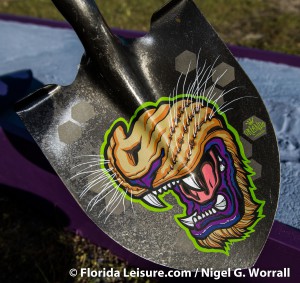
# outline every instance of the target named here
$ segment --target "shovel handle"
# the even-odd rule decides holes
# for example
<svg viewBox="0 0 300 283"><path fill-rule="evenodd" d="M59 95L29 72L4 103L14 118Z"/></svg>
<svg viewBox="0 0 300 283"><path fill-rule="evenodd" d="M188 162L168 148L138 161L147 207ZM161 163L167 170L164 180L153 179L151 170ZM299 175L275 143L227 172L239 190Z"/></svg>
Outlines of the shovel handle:
<svg viewBox="0 0 300 283"><path fill-rule="evenodd" d="M91 58L97 62L103 58L110 50L112 50L115 44L113 36L108 27L106 23L94 1L84 0L51 0L57 8L65 18L71 25L77 34L84 47L86 52Z"/></svg>
<svg viewBox="0 0 300 283"><path fill-rule="evenodd" d="M54 4L61 13L72 26L77 34L85 49L86 53L96 64L97 69L99 70L101 74L113 88L117 95L118 101L130 108L135 109L141 105L145 101L141 98L140 94L145 92L139 80L131 67L123 47L111 32L97 6L93 0L52 0Z"/></svg>

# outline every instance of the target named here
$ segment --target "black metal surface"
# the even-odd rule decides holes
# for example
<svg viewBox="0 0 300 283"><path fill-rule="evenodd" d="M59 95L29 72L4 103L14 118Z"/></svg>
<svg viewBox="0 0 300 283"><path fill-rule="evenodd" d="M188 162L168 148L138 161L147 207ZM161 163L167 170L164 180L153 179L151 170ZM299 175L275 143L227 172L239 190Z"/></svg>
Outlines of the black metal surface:
<svg viewBox="0 0 300 283"><path fill-rule="evenodd" d="M113 87L115 99L119 101L130 110L134 111L138 106L144 102L151 100L144 85L139 79L139 75L130 64L130 55L118 39L111 32L104 19L98 9L94 1L68 1L52 0L58 9L73 27L81 41L88 55L97 67L96 74L106 79L109 84ZM143 96L139 95L143 92Z"/></svg>

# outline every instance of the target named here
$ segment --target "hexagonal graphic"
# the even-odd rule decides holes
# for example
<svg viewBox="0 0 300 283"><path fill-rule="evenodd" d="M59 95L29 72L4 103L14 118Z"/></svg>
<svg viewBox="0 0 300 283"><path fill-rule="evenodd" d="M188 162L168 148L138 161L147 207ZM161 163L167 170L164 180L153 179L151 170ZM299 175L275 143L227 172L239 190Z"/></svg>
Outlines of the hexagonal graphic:
<svg viewBox="0 0 300 283"><path fill-rule="evenodd" d="M187 236L185 231L181 230L176 233L177 235L176 244L175 242L176 248L177 250L183 253L189 254L195 250L195 247L192 242Z"/></svg>
<svg viewBox="0 0 300 283"><path fill-rule="evenodd" d="M255 174L256 175L252 176L252 180L254 181L260 178L261 178L262 169L262 165L258 163L258 162L253 159L250 160L250 165L255 173Z"/></svg>
<svg viewBox="0 0 300 283"><path fill-rule="evenodd" d="M190 72L194 70L196 67L196 63L197 59L196 58L196 54L187 50L186 50L183 52L175 58L175 70L186 75Z"/></svg>
<svg viewBox="0 0 300 283"><path fill-rule="evenodd" d="M240 137L240 139L242 143L246 157L248 158L252 157L252 144L242 137Z"/></svg>
<svg viewBox="0 0 300 283"><path fill-rule="evenodd" d="M129 208L131 204L130 201L129 201L125 199L123 201L124 195L120 196L121 192L118 191L115 195L115 191L112 191L114 192L108 194L105 198L105 203L107 208L107 212L115 215L119 215L125 211Z"/></svg>
<svg viewBox="0 0 300 283"><path fill-rule="evenodd" d="M234 67L231 66L224 62L223 62L213 69L213 73L212 80L214 82L222 87L224 87L230 83L235 80L235 72Z"/></svg>
<svg viewBox="0 0 300 283"><path fill-rule="evenodd" d="M86 122L96 115L95 114L94 107L87 102L85 101L83 101L76 104L76 105L72 107L71 112L71 117L76 121L82 123Z"/></svg>
<svg viewBox="0 0 300 283"><path fill-rule="evenodd" d="M263 136L267 133L266 128L266 123L262 120L259 118L255 116L252 116L244 121L243 124L243 134L249 138L254 141Z"/></svg>
<svg viewBox="0 0 300 283"><path fill-rule="evenodd" d="M79 126L74 123L70 121L67 121L67 122L63 124L58 126L58 133L60 141L66 143L66 144L70 144L77 140L81 137L82 133L80 126Z"/></svg>
<svg viewBox="0 0 300 283"><path fill-rule="evenodd" d="M220 89L216 87L215 86L213 90L210 90L213 88L213 84L212 86L208 87L205 91L203 95L206 97L210 96L211 100L212 100L218 104L218 106L221 106L224 102L224 96L221 97L222 93L222 89L221 91Z"/></svg>

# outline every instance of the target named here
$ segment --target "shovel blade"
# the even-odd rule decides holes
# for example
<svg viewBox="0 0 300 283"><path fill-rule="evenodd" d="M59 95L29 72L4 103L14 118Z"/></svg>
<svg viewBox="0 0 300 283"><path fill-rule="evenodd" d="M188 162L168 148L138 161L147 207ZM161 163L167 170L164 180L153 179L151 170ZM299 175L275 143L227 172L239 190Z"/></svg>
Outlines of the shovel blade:
<svg viewBox="0 0 300 283"><path fill-rule="evenodd" d="M79 205L98 226L114 240L135 254L159 264L173 268L193 270L200 268L249 268L255 263L265 243L272 225L277 205L279 189L279 163L276 139L268 113L257 91L238 63L193 2L183 1L172 1L153 15L150 32L143 37L129 42L116 41L118 45L114 68L102 68L96 54L84 54L76 80L69 86L48 85L19 103L17 112L51 164ZM129 70L123 78L121 70ZM125 79L121 84L116 82Z"/></svg>

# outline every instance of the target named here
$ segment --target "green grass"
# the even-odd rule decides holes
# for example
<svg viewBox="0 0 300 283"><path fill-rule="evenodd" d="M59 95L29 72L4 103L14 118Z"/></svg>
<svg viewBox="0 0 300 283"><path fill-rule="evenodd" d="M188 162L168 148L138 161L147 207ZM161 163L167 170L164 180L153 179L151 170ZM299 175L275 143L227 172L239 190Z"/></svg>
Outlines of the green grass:
<svg viewBox="0 0 300 283"><path fill-rule="evenodd" d="M298 1L298 6L293 10L289 10L284 4L288 5L291 1L277 0L270 0L266 1L258 0L232 0L228 1L224 0L211 1L207 0L202 0L200 6L205 14L217 31L226 42L238 45L253 47L262 49L271 50L294 54L300 54L300 1ZM279 5L280 1L284 5Z"/></svg>
<svg viewBox="0 0 300 283"><path fill-rule="evenodd" d="M225 42L233 44L300 55L300 0L292 0L288 1L282 0L198 0L194 1ZM147 31L149 28L150 18L153 12L169 1L165 0L140 1L136 0L127 1L121 0L96 0L97 4L110 26L128 29ZM50 0L5 0L0 2L0 13L7 13L59 20L63 19Z"/></svg>

